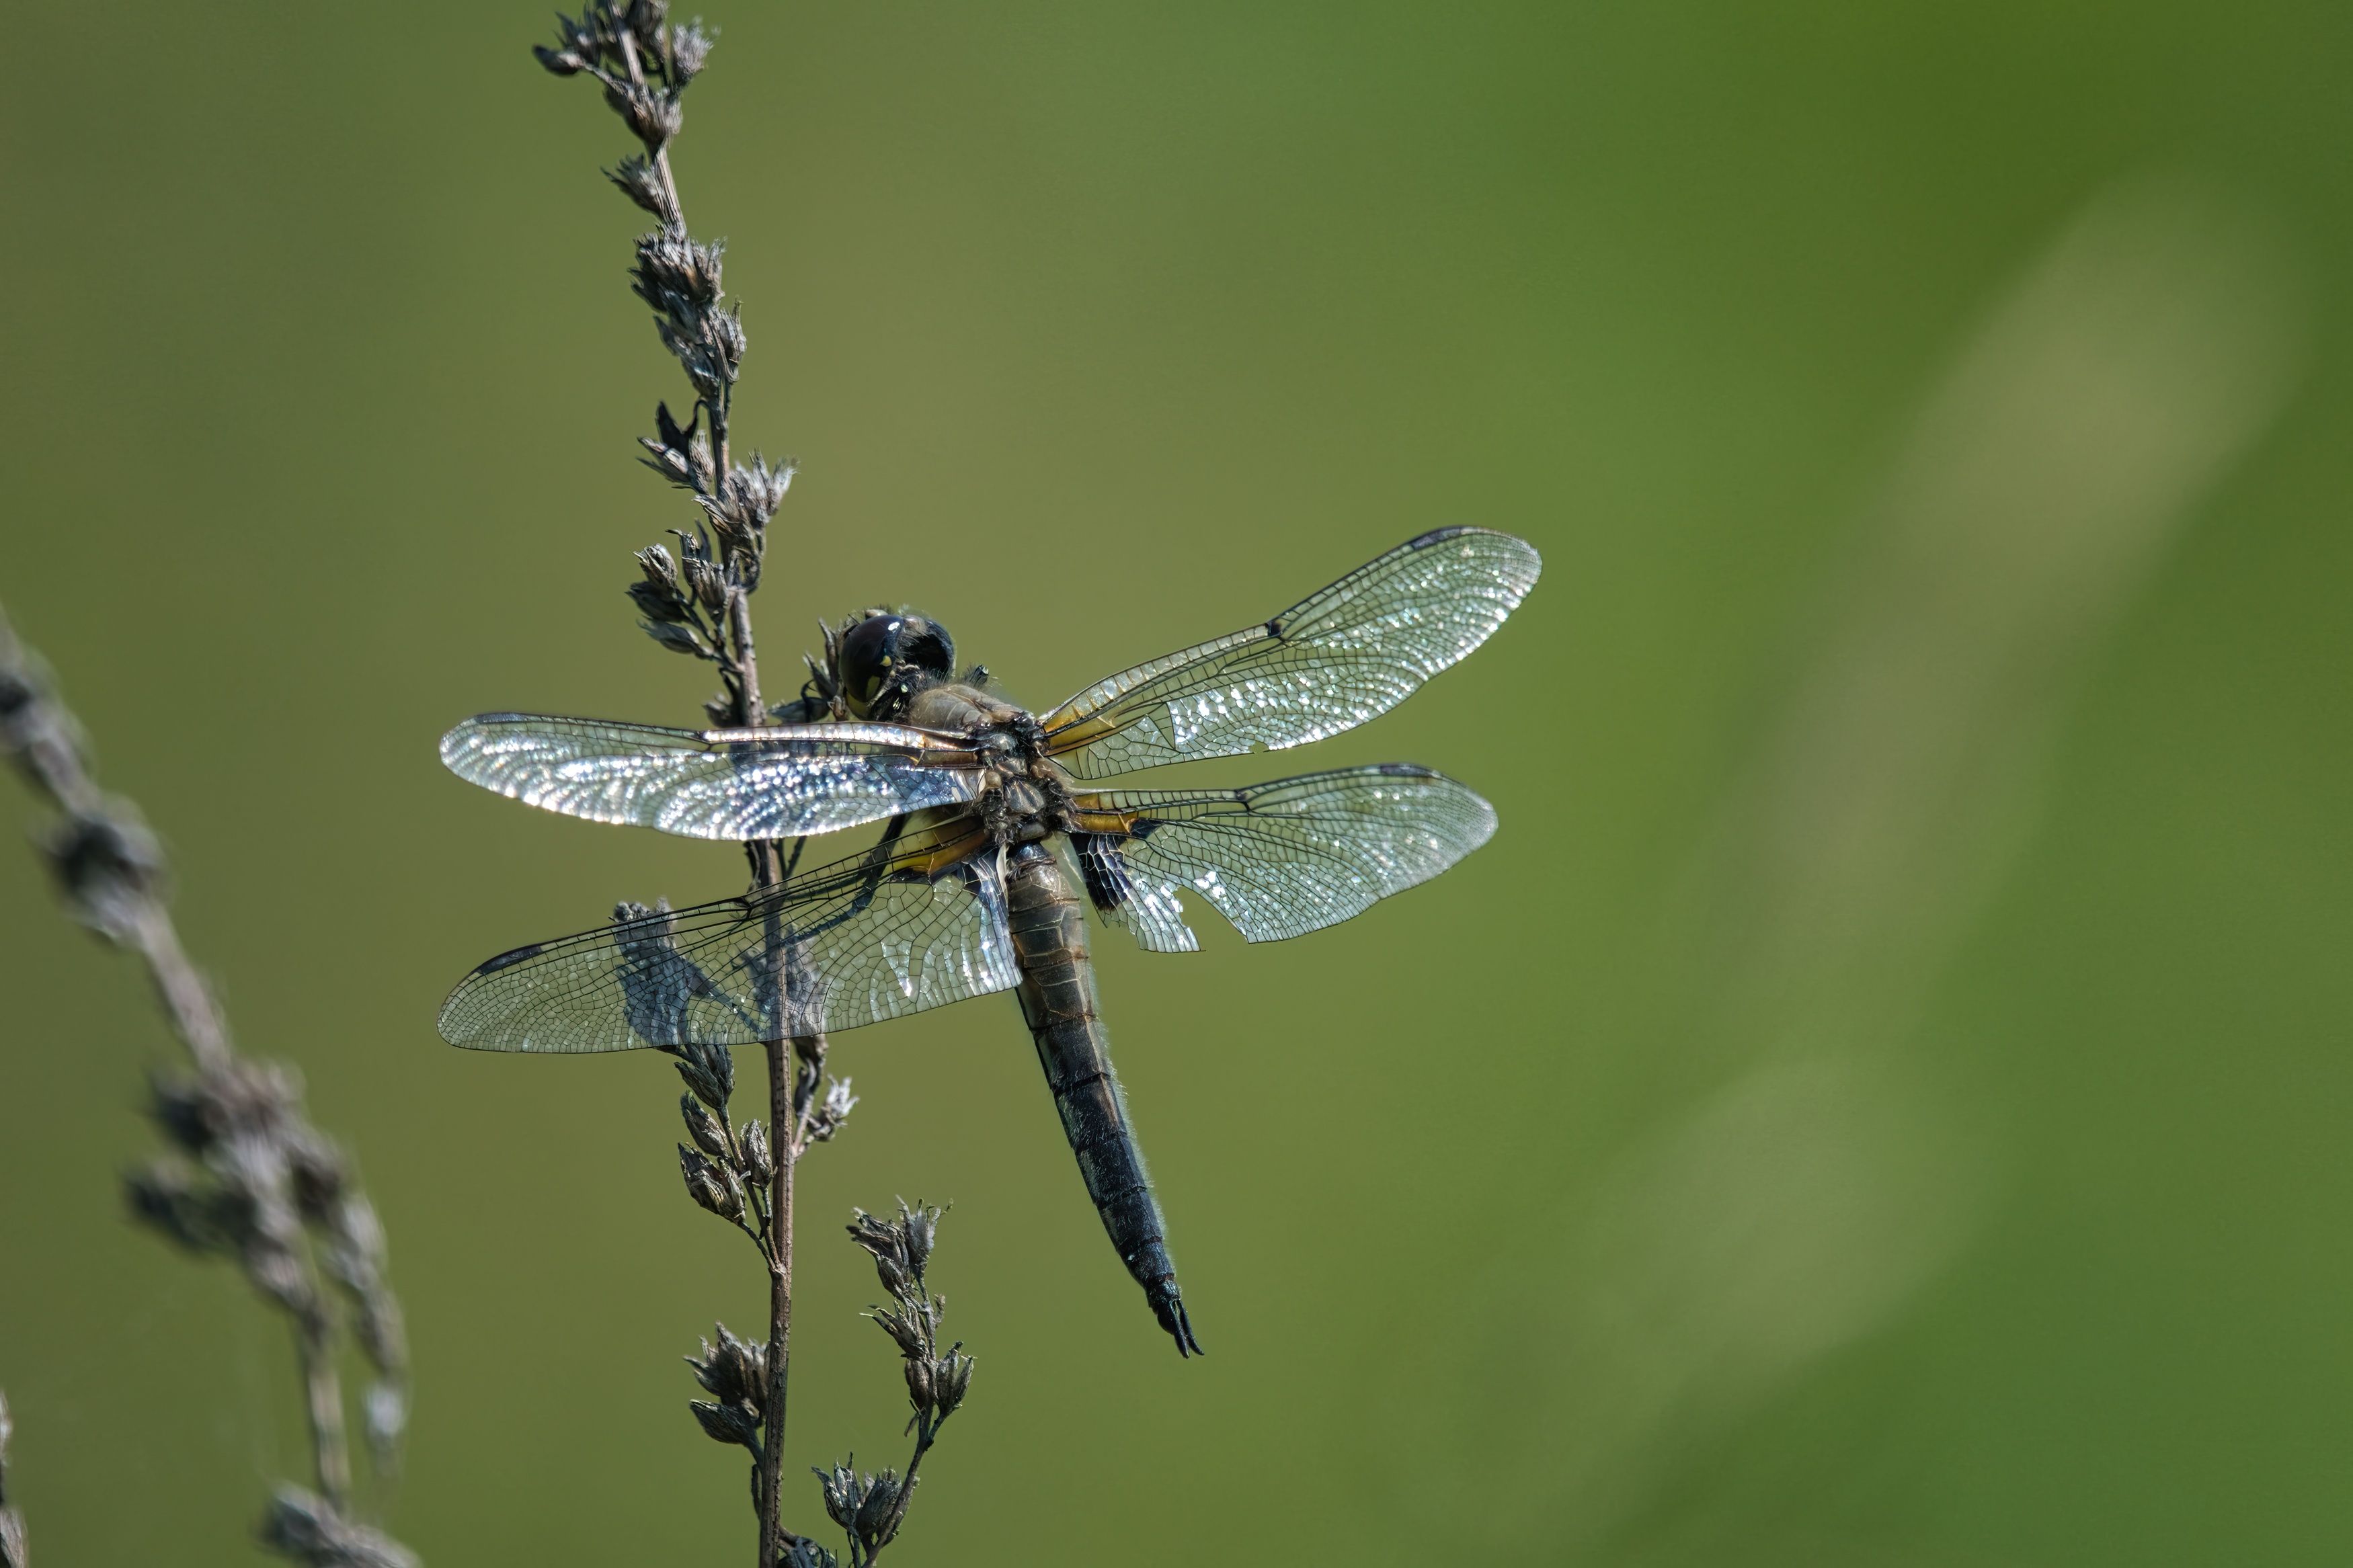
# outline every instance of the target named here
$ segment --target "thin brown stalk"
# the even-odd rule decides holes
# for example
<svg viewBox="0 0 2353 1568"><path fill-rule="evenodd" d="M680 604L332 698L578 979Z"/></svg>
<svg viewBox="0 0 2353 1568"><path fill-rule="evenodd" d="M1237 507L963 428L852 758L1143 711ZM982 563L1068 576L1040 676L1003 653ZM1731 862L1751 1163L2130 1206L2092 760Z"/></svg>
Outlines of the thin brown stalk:
<svg viewBox="0 0 2353 1568"><path fill-rule="evenodd" d="M53 869L76 917L105 939L139 955L172 1033L185 1049L193 1072L157 1079L155 1118L176 1151L132 1177L129 1189L135 1215L197 1254L236 1258L260 1296L289 1317L293 1329L318 1497L282 1491L265 1538L301 1556L280 1522L300 1519L300 1536L376 1553L368 1563L414 1563L396 1542L349 1521L353 1479L332 1292L338 1288L352 1308L358 1339L381 1377L368 1407L380 1472L388 1469L405 1405L406 1360L397 1304L383 1282L383 1234L341 1151L309 1122L291 1071L238 1055L214 991L188 956L165 902L166 864L160 847L130 804L103 793L90 770L80 726L0 614L0 754L58 807L62 821L43 840Z"/></svg>

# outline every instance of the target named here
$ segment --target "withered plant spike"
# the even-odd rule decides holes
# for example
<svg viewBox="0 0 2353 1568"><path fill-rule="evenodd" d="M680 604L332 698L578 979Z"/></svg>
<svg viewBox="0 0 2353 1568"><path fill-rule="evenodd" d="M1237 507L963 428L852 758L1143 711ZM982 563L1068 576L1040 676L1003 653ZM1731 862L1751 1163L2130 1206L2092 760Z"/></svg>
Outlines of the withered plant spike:
<svg viewBox="0 0 2353 1568"><path fill-rule="evenodd" d="M679 530L680 564L649 551L639 556L640 579L628 589L645 632L661 646L714 663L725 689L704 708L713 722L746 728L767 723L748 602L760 583L768 524L788 491L794 464L733 466L730 448L733 393L747 344L739 314L723 294L722 243L698 244L688 229L670 149L682 124L682 94L708 63L712 40L698 25L670 25L662 0L593 0L580 18L560 17L555 43L533 51L552 74L593 77L643 152L621 159L607 177L659 226L638 239L630 282L695 393L691 417L682 424L659 404L654 436L639 439L648 467L691 494L702 514L691 532ZM760 1568L776 1568L800 1540L781 1526L781 1468L786 1412L793 1289L795 1167L810 1144L831 1137L852 1101L845 1091L819 1090L825 1040L814 1037L765 1041L769 1089L765 1138L735 1137L728 1109L733 1079L691 1047L673 1050L691 1094L709 1110L712 1126L685 1112L693 1148L681 1147L681 1173L691 1199L749 1234L769 1275L770 1312L758 1401L694 1402L694 1415L708 1435L752 1450ZM744 845L755 889L780 884L786 866L776 844Z"/></svg>
<svg viewBox="0 0 2353 1568"><path fill-rule="evenodd" d="M167 860L134 806L97 786L81 726L58 698L45 669L0 616L0 751L60 817L38 840L70 910L97 934L141 957L171 1029L188 1053L187 1070L156 1075L150 1112L167 1141L167 1152L132 1175L127 1184L132 1215L197 1255L236 1259L259 1296L285 1315L293 1329L312 1451L315 1515L351 1529L352 1474L338 1357L347 1330L376 1373L362 1408L378 1472L393 1471L406 1419L407 1362L400 1307L386 1284L385 1233L343 1151L309 1121L298 1076L287 1067L238 1055L214 993L187 955L166 907Z"/></svg>
<svg viewBox="0 0 2353 1568"><path fill-rule="evenodd" d="M21 1511L10 1503L7 1484L8 1448L13 1431L11 1419L5 1394L0 1394L0 1568L29 1568L26 1529Z"/></svg>

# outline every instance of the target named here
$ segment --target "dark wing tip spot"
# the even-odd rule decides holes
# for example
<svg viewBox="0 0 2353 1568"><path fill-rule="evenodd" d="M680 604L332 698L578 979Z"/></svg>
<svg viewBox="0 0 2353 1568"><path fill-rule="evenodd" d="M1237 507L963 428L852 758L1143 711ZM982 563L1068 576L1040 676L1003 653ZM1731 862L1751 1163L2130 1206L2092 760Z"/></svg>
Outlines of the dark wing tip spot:
<svg viewBox="0 0 2353 1568"><path fill-rule="evenodd" d="M1401 548L1405 550L1418 550L1429 548L1467 534L1491 531L1461 525L1454 525L1430 531L1409 541Z"/></svg>
<svg viewBox="0 0 2353 1568"><path fill-rule="evenodd" d="M470 974L469 978L495 973L537 955L544 951L549 944L543 942L527 945L496 956L477 966Z"/></svg>

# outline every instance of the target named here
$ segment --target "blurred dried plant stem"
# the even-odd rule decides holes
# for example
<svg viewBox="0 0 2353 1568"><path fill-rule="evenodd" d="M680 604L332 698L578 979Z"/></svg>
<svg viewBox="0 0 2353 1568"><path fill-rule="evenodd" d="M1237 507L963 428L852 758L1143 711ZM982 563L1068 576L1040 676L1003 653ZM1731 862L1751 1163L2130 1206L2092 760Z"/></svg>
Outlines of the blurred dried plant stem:
<svg viewBox="0 0 2353 1568"><path fill-rule="evenodd" d="M0 1568L27 1568L28 1561L25 1525L20 1512L8 1503L7 1475L8 1447L13 1429L5 1394L0 1394Z"/></svg>
<svg viewBox="0 0 2353 1568"><path fill-rule="evenodd" d="M385 1279L385 1234L343 1152L309 1121L292 1069L237 1055L213 992L185 953L165 904L166 865L159 844L130 803L103 794L91 775L80 725L58 699L45 672L0 616L0 751L62 816L38 841L72 912L85 926L142 959L170 1026L187 1051L190 1069L153 1079L151 1113L173 1150L128 1178L133 1214L196 1254L235 1258L258 1293L290 1321L304 1388L316 1493L281 1488L263 1528L264 1541L300 1562L391 1567L416 1560L390 1539L354 1521L352 1471L337 1353L347 1328L376 1373L362 1409L378 1475L393 1473L406 1408L406 1357L400 1310Z"/></svg>

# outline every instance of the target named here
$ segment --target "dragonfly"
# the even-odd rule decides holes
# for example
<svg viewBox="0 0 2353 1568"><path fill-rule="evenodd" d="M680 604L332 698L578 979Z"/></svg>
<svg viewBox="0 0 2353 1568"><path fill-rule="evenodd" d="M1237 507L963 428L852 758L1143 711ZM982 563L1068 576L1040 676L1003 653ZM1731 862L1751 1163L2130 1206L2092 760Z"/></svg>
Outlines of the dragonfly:
<svg viewBox="0 0 2353 1568"><path fill-rule="evenodd" d="M1197 898L1257 943L1331 927L1447 869L1491 838L1497 818L1485 799L1439 772L1402 763L1335 769L1232 789L1104 789L1096 781L1168 764L1303 746L1377 718L1482 644L1532 590L1542 564L1532 545L1504 532L1458 526L1419 535L1265 621L1109 676L1040 715L1007 700L984 668L955 673L954 639L939 623L908 611L871 610L834 632L790 722L705 731L501 712L463 721L441 740L441 760L465 781L570 816L713 840L797 842L787 875L742 896L675 910L627 906L608 926L501 953L465 976L438 1014L439 1034L454 1046L494 1051L565 1053L764 1042L852 1029L992 993L1015 991L1083 1182L1114 1247L1181 1354L1199 1352L1155 1198L1109 1051L1085 911L1156 953L1196 951L1183 898ZM797 859L811 837L883 822L878 843L807 869Z"/></svg>

